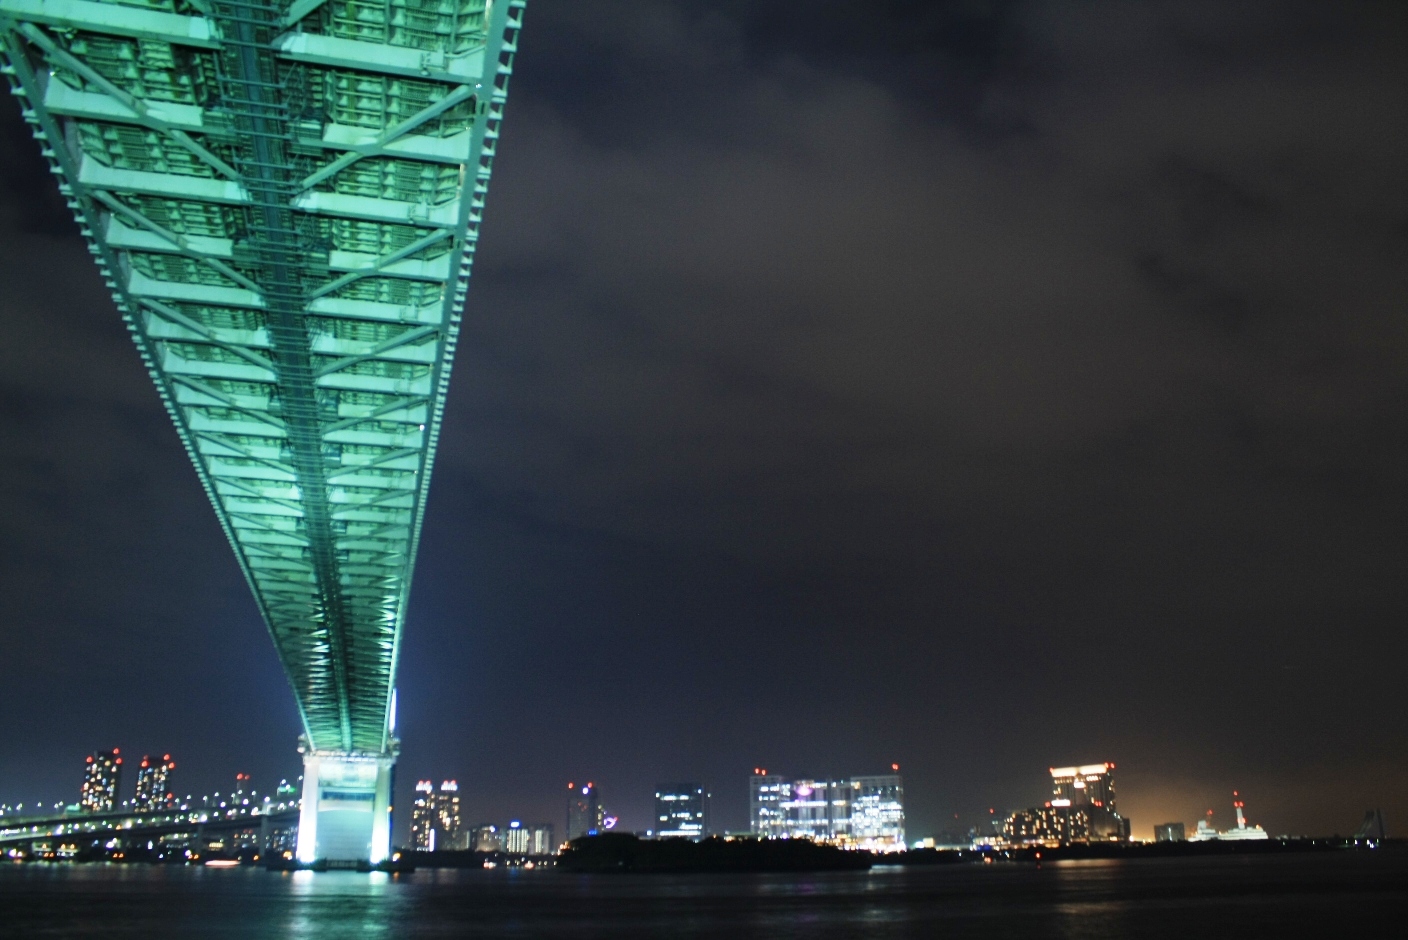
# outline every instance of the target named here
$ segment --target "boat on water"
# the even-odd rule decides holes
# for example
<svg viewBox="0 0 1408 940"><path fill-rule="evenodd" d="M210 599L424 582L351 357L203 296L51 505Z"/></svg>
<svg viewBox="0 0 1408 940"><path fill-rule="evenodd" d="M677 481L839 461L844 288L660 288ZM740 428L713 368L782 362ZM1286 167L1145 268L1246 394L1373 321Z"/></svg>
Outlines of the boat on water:
<svg viewBox="0 0 1408 940"><path fill-rule="evenodd" d="M1190 841L1213 841L1268 840L1269 836L1260 825L1248 826L1244 812L1244 804L1237 791L1233 792L1237 824L1235 828L1219 831L1211 825L1212 809L1208 810L1206 818L1199 821L1194 833L1190 837Z"/></svg>

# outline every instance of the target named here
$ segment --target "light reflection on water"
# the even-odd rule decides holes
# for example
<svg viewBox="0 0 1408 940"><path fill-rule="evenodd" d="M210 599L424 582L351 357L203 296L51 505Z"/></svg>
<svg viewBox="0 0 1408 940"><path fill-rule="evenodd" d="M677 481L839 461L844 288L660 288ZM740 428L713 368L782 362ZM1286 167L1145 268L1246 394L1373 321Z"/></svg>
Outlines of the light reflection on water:
<svg viewBox="0 0 1408 940"><path fill-rule="evenodd" d="M1113 940L1117 938L1272 937L1372 935L1381 919L1408 909L1408 851L1248 858L881 868L864 872L753 875L574 875L552 871L428 870L402 875L90 865L0 866L0 937L241 938L287 937L296 940L375 940L458 937L537 938L809 938L962 938L1051 937L1069 940Z"/></svg>

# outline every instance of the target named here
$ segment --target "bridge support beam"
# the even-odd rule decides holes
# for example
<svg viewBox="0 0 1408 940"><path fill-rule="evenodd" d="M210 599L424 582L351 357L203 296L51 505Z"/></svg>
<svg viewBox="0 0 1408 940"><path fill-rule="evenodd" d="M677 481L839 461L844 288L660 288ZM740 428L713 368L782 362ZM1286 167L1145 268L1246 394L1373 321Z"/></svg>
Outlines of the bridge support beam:
<svg viewBox="0 0 1408 940"><path fill-rule="evenodd" d="M296 855L299 863L380 864L389 858L391 844L391 807L394 755L305 749L303 790Z"/></svg>

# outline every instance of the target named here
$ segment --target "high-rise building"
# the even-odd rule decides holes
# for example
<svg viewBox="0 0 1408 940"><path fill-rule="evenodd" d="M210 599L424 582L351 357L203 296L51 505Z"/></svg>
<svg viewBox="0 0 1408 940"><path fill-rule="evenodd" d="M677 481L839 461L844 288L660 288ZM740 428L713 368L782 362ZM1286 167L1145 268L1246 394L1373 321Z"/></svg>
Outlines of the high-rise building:
<svg viewBox="0 0 1408 940"><path fill-rule="evenodd" d="M85 775L81 790L80 806L82 811L92 813L113 811L116 806L120 783L122 759L118 747L111 750L95 752L86 758Z"/></svg>
<svg viewBox="0 0 1408 940"><path fill-rule="evenodd" d="M1105 808L1116 813L1116 800L1113 776L1115 764L1108 763L1085 765L1075 767L1051 768L1053 793L1052 806L1077 806L1088 805Z"/></svg>
<svg viewBox="0 0 1408 940"><path fill-rule="evenodd" d="M605 814L600 802L600 795L592 782L579 787L573 783L568 783L567 822L567 837L569 841L584 836L597 834L603 830Z"/></svg>
<svg viewBox="0 0 1408 940"><path fill-rule="evenodd" d="M783 837L810 839L814 841L826 841L843 836L843 830L848 830L848 812L833 815L833 801L849 806L848 788L843 783L811 779L800 779L787 783L786 797L779 805L783 815Z"/></svg>
<svg viewBox="0 0 1408 940"><path fill-rule="evenodd" d="M456 780L446 780L441 783L438 795L438 802L436 818L437 826L443 837L445 848L457 850L467 847L461 833L460 798L458 794L458 786Z"/></svg>
<svg viewBox="0 0 1408 940"><path fill-rule="evenodd" d="M660 784L655 790L656 836L660 838L685 838L697 841L709 835L709 793L700 785L693 783Z"/></svg>
<svg viewBox="0 0 1408 940"><path fill-rule="evenodd" d="M414 848L424 851L462 850L468 847L467 834L461 832L460 799L456 780L442 781L438 793L431 781L417 781L415 789L416 795L412 806L411 839Z"/></svg>
<svg viewBox="0 0 1408 940"><path fill-rule="evenodd" d="M790 796L790 788L781 775L769 775L765 768L755 768L750 779L749 813L750 831L761 838L782 837L784 830L785 817L781 805L785 798Z"/></svg>
<svg viewBox="0 0 1408 940"><path fill-rule="evenodd" d="M528 827L529 835L529 846L528 855L552 855L558 853L559 847L554 838L554 829L553 824L535 824Z"/></svg>
<svg viewBox="0 0 1408 940"><path fill-rule="evenodd" d="M1003 826L1003 835L1008 841L1016 843L1064 844L1103 841L1129 841L1131 822L1116 811L1116 794L1113 776L1115 764L1108 763L1050 768L1053 797L1044 806L1010 814Z"/></svg>
<svg viewBox="0 0 1408 940"><path fill-rule="evenodd" d="M789 780L757 768L750 780L750 829L761 838L800 838L879 850L898 850L904 847L903 784L899 774L828 779L805 779Z"/></svg>
<svg viewBox="0 0 1408 940"><path fill-rule="evenodd" d="M416 783L412 810L410 832L412 847L418 850L427 851L435 851L435 828L436 804L433 781L421 780Z"/></svg>
<svg viewBox="0 0 1408 940"><path fill-rule="evenodd" d="M165 753L159 760L149 755L144 756L140 762L136 780L136 788L133 806L137 811L149 811L166 808L174 804L175 797L170 784L170 776L176 765L170 755Z"/></svg>
<svg viewBox="0 0 1408 940"><path fill-rule="evenodd" d="M1181 822L1172 822L1154 826L1155 842L1181 842L1186 840L1186 833L1185 824Z"/></svg>
<svg viewBox="0 0 1408 940"><path fill-rule="evenodd" d="M511 820L502 833L503 852L513 855L526 855L531 854L531 845L530 830L522 824L521 820Z"/></svg>
<svg viewBox="0 0 1408 940"><path fill-rule="evenodd" d="M895 774L855 777L850 780L850 838L857 846L881 850L901 848L905 845L903 784L900 775Z"/></svg>

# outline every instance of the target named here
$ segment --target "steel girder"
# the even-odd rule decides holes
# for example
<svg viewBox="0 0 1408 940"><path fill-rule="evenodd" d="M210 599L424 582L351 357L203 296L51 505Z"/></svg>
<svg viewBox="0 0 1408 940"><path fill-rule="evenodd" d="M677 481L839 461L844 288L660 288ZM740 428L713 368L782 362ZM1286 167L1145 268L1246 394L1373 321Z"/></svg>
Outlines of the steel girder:
<svg viewBox="0 0 1408 940"><path fill-rule="evenodd" d="M258 602L297 698L312 749L385 754L395 749L389 722L398 649L455 343L526 0L0 0L6 73L183 440Z"/></svg>

